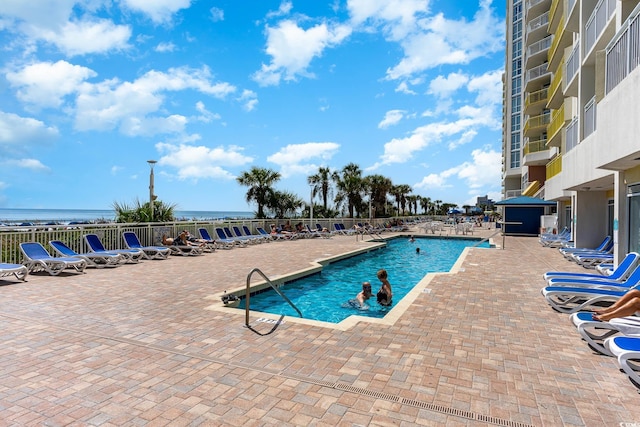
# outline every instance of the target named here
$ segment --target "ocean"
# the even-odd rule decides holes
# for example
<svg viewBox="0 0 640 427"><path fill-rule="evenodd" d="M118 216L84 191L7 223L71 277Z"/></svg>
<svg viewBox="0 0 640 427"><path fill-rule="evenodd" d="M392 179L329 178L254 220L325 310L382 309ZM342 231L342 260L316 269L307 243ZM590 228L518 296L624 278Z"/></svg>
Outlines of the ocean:
<svg viewBox="0 0 640 427"><path fill-rule="evenodd" d="M115 210L75 209L22 209L0 208L0 223L15 225L24 222L44 223L51 222L62 223L92 221L113 221L115 218ZM253 212L239 211L183 211L177 210L174 212L177 219L194 220L214 220L228 218L254 218Z"/></svg>

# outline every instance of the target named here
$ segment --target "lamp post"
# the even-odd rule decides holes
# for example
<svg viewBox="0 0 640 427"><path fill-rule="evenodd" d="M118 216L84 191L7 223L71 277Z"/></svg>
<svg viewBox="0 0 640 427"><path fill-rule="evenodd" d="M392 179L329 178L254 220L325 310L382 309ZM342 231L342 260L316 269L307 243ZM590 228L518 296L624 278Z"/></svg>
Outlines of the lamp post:
<svg viewBox="0 0 640 427"><path fill-rule="evenodd" d="M370 193L369 204L369 223L371 226L372 222L372 204L373 192Z"/></svg>
<svg viewBox="0 0 640 427"><path fill-rule="evenodd" d="M149 189L149 193L150 215L150 221L153 222L154 216L154 165L158 162L155 160L148 160L147 162L150 166Z"/></svg>
<svg viewBox="0 0 640 427"><path fill-rule="evenodd" d="M314 186L312 183L310 186L310 207L309 205L310 213L310 220L309 227L312 228L313 226L313 200L314 190Z"/></svg>

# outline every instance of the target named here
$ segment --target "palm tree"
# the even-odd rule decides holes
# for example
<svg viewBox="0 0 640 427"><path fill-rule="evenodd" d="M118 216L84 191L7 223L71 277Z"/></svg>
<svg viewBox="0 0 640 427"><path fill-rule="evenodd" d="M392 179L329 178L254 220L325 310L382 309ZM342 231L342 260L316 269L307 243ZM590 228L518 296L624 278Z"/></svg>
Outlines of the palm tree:
<svg viewBox="0 0 640 427"><path fill-rule="evenodd" d="M427 197L422 197L420 201L420 204L423 210L423 213L428 215L431 204L431 198Z"/></svg>
<svg viewBox="0 0 640 427"><path fill-rule="evenodd" d="M350 217L354 217L354 209L362 204L362 192L364 188L364 182L362 176L362 172L359 166L354 163L350 163L341 169L341 173L334 176L338 190L335 200L338 205L346 201L348 213Z"/></svg>
<svg viewBox="0 0 640 427"><path fill-rule="evenodd" d="M374 218L386 214L385 207L387 196L393 185L390 179L382 175L370 175L365 178L365 186L371 198L372 204L372 214Z"/></svg>
<svg viewBox="0 0 640 427"><path fill-rule="evenodd" d="M327 212L328 206L328 198L331 192L331 181L333 177L330 168L326 167L319 167L318 172L315 174L308 177L308 183L314 186L312 192L313 196L319 193L322 197L323 203L323 210Z"/></svg>
<svg viewBox="0 0 640 427"><path fill-rule="evenodd" d="M287 218L295 215L296 211L304 205L304 201L297 195L291 192L285 191L273 191L272 196L268 203L268 209L274 212L276 218Z"/></svg>
<svg viewBox="0 0 640 427"><path fill-rule="evenodd" d="M418 202L421 197L422 196L416 195L408 195L410 196L406 196L406 198L408 205L409 209L409 213L410 215L415 214L417 215L417 208Z"/></svg>
<svg viewBox="0 0 640 427"><path fill-rule="evenodd" d="M113 202L112 206L116 214L116 222L121 223L161 222L170 222L175 220L174 211L176 204L168 204L158 200L154 200L154 214L152 219L151 216L151 211L149 203L142 203L137 198L132 206L125 203Z"/></svg>
<svg viewBox="0 0 640 427"><path fill-rule="evenodd" d="M236 179L240 185L249 187L246 196L246 202L255 202L258 206L256 218L265 218L264 209L272 198L274 191L272 187L281 177L280 173L267 168L262 168L254 166L249 172L243 172Z"/></svg>
<svg viewBox="0 0 640 427"><path fill-rule="evenodd" d="M401 211L403 215L406 205L406 197L412 190L410 186L406 184L399 184L401 185L396 185L392 188L391 192L395 198L397 204L398 212L399 216Z"/></svg>

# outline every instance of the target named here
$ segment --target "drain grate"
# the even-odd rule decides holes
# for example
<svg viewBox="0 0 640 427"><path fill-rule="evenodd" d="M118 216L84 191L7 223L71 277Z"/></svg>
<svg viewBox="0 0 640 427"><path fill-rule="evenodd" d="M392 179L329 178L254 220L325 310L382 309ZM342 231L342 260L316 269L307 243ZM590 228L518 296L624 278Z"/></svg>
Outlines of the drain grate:
<svg viewBox="0 0 640 427"><path fill-rule="evenodd" d="M391 394L382 392L374 391L363 388L351 386L347 384L341 383L336 383L334 388L337 389L347 391L364 395L377 398L395 402L399 402L401 397Z"/></svg>

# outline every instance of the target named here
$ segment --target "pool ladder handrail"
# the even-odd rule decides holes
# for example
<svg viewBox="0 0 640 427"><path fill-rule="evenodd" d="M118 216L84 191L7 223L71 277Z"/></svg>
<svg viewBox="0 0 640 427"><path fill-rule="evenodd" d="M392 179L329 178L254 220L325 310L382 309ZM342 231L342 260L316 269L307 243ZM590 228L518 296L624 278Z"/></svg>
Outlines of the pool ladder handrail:
<svg viewBox="0 0 640 427"><path fill-rule="evenodd" d="M245 298L245 325L249 327L250 298L250 284L253 273L258 273L274 291L284 299L292 308L296 310L301 318L303 318L301 311L296 307L290 299L283 294L259 268L255 268L247 275Z"/></svg>
<svg viewBox="0 0 640 427"><path fill-rule="evenodd" d="M481 244L487 241L502 232L501 230L498 230L489 236L484 238L473 245L472 247L477 247Z"/></svg>

